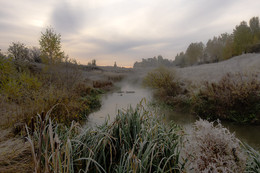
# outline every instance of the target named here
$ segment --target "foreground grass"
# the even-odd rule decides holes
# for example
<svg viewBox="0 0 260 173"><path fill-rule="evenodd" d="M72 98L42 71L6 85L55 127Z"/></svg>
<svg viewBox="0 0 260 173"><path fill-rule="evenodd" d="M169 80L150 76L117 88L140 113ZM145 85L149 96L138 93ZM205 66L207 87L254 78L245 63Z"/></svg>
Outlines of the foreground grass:
<svg viewBox="0 0 260 173"><path fill-rule="evenodd" d="M36 173L41 170L59 172L183 172L185 162L181 161L180 154L182 137L181 135L182 131L178 126L173 124L166 126L158 121L161 120L150 112L145 110L142 106L138 106L137 109L130 109L125 112L119 112L115 121L111 124L106 123L96 128L86 128L82 129L74 124L68 129L56 124L52 124L48 113L43 120L40 115L32 136L30 134L30 130L28 130L28 139L31 143Z"/></svg>
<svg viewBox="0 0 260 173"><path fill-rule="evenodd" d="M237 172L258 172L260 160L259 153L248 146L243 146L239 140L225 128L221 124L215 125L207 121L201 120L195 123L193 131L189 134L185 134L183 130L178 126L172 123L166 125L162 123L161 119L151 112L146 110L141 104L135 109L131 108L125 111L119 111L115 121L110 124L106 122L102 125L94 128L83 128L78 124L73 121L69 128L55 123L50 118L51 111L44 115L38 115L38 119L33 127L27 128L28 138L27 138L31 145L31 149L34 163L34 171L37 172L195 172L208 172L212 171Z"/></svg>

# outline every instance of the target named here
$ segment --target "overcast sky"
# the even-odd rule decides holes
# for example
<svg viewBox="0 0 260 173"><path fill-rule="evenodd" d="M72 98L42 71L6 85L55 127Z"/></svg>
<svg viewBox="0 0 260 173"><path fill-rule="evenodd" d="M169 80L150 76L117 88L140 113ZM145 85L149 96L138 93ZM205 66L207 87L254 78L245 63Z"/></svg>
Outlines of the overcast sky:
<svg viewBox="0 0 260 173"><path fill-rule="evenodd" d="M147 58L159 55L169 59L174 59L177 53L185 50L191 42L196 42L203 41L205 44L208 39L225 32L231 33L235 26L244 20L248 22L251 17L256 16L260 16L260 0L54 0L0 0L0 48L5 53L10 43L19 41L29 46L39 46L38 40L47 26L52 26L62 37L62 48L71 58L75 58L81 62L81 64L85 64L95 58L98 65L113 65L116 60L118 66L132 66L135 61L139 61L143 58Z"/></svg>

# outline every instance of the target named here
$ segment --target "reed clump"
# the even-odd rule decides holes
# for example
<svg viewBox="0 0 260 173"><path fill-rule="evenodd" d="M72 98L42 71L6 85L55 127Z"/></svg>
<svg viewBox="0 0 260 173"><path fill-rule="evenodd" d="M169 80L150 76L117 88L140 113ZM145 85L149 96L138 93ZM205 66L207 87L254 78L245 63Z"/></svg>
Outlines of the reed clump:
<svg viewBox="0 0 260 173"><path fill-rule="evenodd" d="M119 111L115 120L111 123L105 122L103 125L95 127L82 127L73 121L69 127L57 123L50 118L51 110L45 114L38 115L35 122L29 127L26 127L27 131L27 138L30 143L35 172L130 172L231 172L259 172L259 153L245 144L244 145L231 133L218 122L216 126L212 121L200 120L194 123L194 128L186 134L180 127L172 123L166 125L162 123L161 118L148 111L141 104L135 109L130 108L125 111Z"/></svg>
<svg viewBox="0 0 260 173"><path fill-rule="evenodd" d="M124 112L119 110L116 120L110 124L106 123L95 128L86 128L82 129L77 126L73 125L69 128L62 127L57 124L52 123L53 121L46 116L44 120L40 115L33 129L28 129L28 139L31 145L34 163L36 172L42 171L69 172L78 172L82 171L87 172L163 172L181 172L184 167L184 162L182 163L180 158L181 142L182 138L181 135L182 131L179 127L173 124L169 126L159 123L159 118L147 111L142 106L138 106L135 110L131 108Z"/></svg>

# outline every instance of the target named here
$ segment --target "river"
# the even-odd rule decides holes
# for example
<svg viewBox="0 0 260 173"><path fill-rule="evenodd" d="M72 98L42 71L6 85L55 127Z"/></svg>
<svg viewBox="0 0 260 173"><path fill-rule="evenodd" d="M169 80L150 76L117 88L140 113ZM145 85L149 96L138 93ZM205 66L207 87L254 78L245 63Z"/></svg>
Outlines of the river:
<svg viewBox="0 0 260 173"><path fill-rule="evenodd" d="M125 110L131 106L135 107L144 97L147 101L152 100L152 95L150 91L141 87L137 85L126 83L121 83L120 86L121 90L116 92L105 94L102 98L102 105L101 109L89 115L86 126L92 126L101 125L106 119L110 122L114 120L119 109ZM241 125L230 122L222 122L222 125L228 129L232 132L235 132L236 137L242 141L247 143L255 149L260 150L260 136L259 134L260 130L260 126L250 125ZM187 130L191 128L192 124L196 121L196 117L188 113L179 113L169 108L164 108L161 114L165 114L165 122L169 122L171 120L187 129Z"/></svg>

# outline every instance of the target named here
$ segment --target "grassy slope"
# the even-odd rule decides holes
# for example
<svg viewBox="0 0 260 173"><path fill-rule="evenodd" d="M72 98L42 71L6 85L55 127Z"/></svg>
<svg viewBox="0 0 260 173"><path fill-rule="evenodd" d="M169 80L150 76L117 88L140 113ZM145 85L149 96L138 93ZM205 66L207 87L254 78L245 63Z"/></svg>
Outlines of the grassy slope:
<svg viewBox="0 0 260 173"><path fill-rule="evenodd" d="M201 65L182 68L177 68L176 70L180 78L183 78L195 82L193 83L198 83L202 81L206 80L211 82L220 80L225 74L229 72L233 73L242 72L248 73L249 72L254 72L258 74L260 74L260 59L260 54L246 54L238 56L232 58L228 60L217 63L205 64ZM260 81L260 75L258 75L259 79Z"/></svg>

